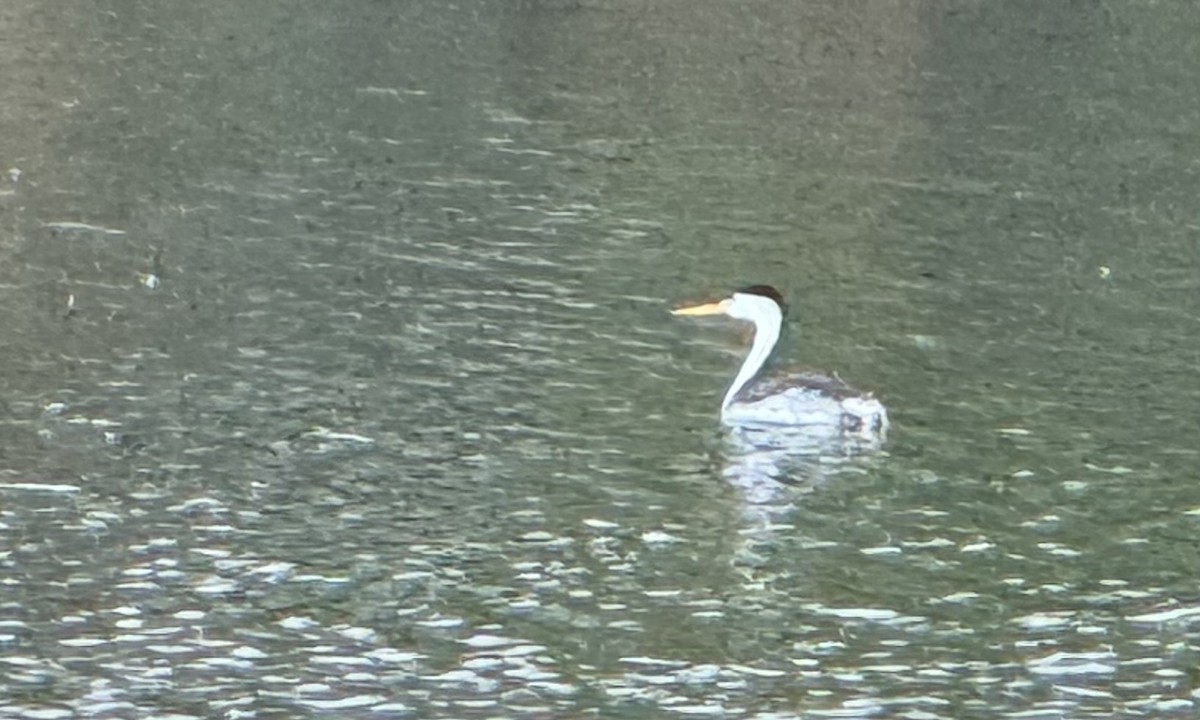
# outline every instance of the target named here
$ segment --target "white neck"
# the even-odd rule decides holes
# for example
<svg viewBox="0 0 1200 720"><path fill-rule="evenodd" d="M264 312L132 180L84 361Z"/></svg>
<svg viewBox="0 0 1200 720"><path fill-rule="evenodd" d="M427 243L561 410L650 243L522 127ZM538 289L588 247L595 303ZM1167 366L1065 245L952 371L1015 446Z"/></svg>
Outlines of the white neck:
<svg viewBox="0 0 1200 720"><path fill-rule="evenodd" d="M730 315L753 323L755 328L752 345L722 402L722 413L728 409L738 394L757 374L769 357L780 337L783 317L779 306L771 300L753 295L738 295L734 297L737 304L736 314L731 311Z"/></svg>

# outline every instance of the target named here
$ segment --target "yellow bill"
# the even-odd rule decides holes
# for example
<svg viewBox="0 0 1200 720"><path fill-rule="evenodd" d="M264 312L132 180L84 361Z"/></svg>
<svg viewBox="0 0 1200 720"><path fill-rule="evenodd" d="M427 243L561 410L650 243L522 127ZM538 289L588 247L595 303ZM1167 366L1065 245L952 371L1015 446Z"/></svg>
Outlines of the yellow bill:
<svg viewBox="0 0 1200 720"><path fill-rule="evenodd" d="M728 301L724 300L717 302L712 302L672 309L671 314L679 316L700 316L724 314Z"/></svg>

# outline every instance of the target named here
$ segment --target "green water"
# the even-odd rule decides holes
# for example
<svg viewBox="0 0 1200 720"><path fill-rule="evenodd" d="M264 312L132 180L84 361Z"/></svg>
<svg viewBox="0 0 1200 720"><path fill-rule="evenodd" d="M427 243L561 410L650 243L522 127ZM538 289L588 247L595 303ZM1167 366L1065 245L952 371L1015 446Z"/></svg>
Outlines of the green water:
<svg viewBox="0 0 1200 720"><path fill-rule="evenodd" d="M375 3L102 4L16 3L0 14L0 50L10 77L0 90L0 316L4 323L0 490L0 715L16 717L944 717L1160 717L1195 713L1196 603L1197 272L1198 14L1180 5L1077 4ZM759 281L780 287L792 306L785 354L879 392L894 420L884 451L758 495L730 481L742 466L718 426L716 407L743 345L735 328L669 317L670 306Z"/></svg>

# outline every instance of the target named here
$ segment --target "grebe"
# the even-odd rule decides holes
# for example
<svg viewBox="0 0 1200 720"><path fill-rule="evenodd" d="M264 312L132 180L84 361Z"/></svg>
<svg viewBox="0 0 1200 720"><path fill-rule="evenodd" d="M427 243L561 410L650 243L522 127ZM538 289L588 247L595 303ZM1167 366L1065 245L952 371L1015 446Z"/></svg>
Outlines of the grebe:
<svg viewBox="0 0 1200 720"><path fill-rule="evenodd" d="M786 305L779 292L771 286L755 285L736 291L723 300L673 309L672 315L687 316L725 315L754 324L754 335L751 347L721 403L721 421L730 426L805 426L817 430L866 436L884 435L888 425L888 416L884 405L869 393L860 392L837 377L806 371L768 377L758 377L780 339Z"/></svg>

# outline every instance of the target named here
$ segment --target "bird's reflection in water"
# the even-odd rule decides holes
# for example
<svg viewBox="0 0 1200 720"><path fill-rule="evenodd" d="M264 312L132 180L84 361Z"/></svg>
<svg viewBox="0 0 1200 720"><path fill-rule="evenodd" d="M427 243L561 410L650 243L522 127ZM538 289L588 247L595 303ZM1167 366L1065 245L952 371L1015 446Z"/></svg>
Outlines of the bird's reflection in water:
<svg viewBox="0 0 1200 720"><path fill-rule="evenodd" d="M886 441L886 429L864 432L848 432L826 426L733 426L727 428L723 449L722 473L725 480L738 490L744 502L744 515L750 526L747 530L764 530L783 519L795 506L797 496L848 472L865 472L870 462Z"/></svg>

